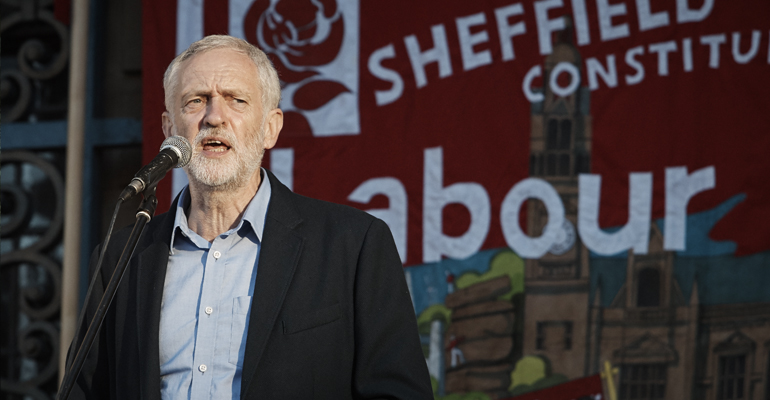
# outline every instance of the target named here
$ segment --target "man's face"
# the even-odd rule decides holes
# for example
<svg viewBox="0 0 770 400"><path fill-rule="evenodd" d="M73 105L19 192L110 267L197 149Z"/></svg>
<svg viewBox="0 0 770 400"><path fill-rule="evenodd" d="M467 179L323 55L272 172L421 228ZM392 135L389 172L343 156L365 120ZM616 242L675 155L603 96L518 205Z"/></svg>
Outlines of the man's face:
<svg viewBox="0 0 770 400"><path fill-rule="evenodd" d="M193 148L192 159L186 168L190 179L212 190L229 190L243 186L253 177L260 165L264 149L273 147L277 135L273 121L276 109L264 116L257 68L247 56L229 49L215 49L194 56L186 61L179 67L177 84L172 103L173 110L163 114L164 134L183 136L189 140Z"/></svg>

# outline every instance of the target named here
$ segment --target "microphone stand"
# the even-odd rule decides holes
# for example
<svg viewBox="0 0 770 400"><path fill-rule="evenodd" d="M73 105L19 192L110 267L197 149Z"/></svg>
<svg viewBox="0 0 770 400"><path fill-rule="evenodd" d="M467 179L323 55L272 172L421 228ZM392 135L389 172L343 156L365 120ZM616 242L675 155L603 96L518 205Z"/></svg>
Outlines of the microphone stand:
<svg viewBox="0 0 770 400"><path fill-rule="evenodd" d="M151 220L155 213L158 202L156 195L156 185L146 189L136 215L136 222L108 284L98 306L70 369L66 373L56 400L67 400L75 382L83 366L95 339L126 270L130 260L147 223Z"/></svg>

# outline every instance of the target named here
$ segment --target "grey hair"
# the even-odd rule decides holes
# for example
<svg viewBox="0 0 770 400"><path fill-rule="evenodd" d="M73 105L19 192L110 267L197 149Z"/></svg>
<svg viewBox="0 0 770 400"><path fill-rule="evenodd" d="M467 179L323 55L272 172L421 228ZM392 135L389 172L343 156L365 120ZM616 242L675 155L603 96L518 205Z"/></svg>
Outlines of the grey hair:
<svg viewBox="0 0 770 400"><path fill-rule="evenodd" d="M229 49L243 54L250 58L257 68L260 82L262 106L265 114L270 110L277 108L281 97L280 84L277 71L268 57L263 51L244 40L226 35L210 35L192 44L171 62L164 74L163 81L165 96L165 104L167 111L173 113L173 95L176 91L178 71L182 63L195 55L216 49Z"/></svg>

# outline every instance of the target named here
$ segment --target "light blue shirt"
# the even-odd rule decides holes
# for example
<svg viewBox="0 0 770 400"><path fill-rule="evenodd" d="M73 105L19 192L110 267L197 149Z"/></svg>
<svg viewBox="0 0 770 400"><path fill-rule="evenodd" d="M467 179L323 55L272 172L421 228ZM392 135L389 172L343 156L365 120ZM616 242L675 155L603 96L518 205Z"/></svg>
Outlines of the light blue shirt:
<svg viewBox="0 0 770 400"><path fill-rule="evenodd" d="M251 301L253 295L265 218L271 193L270 183L263 171L261 185L246 209L241 220L236 227L218 236L210 243L189 228L185 208L190 202L188 188L183 189L177 207L162 300L159 339L160 351L161 397L165 399L239 399Z"/></svg>

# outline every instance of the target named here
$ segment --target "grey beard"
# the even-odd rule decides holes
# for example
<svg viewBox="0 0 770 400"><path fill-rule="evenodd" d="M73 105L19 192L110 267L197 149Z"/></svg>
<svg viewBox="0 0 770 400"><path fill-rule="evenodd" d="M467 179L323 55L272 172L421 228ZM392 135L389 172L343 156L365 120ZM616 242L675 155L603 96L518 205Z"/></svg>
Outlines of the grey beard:
<svg viewBox="0 0 770 400"><path fill-rule="evenodd" d="M264 132L260 132L241 141L230 131L222 128L207 128L200 131L194 141L196 150L198 144L207 137L216 136L224 139L230 143L232 155L223 159L210 159L205 157L199 152L194 152L192 159L186 169L191 182L201 186L205 190L215 192L223 192L232 191L244 186L253 175L260 167L264 152L263 144Z"/></svg>

